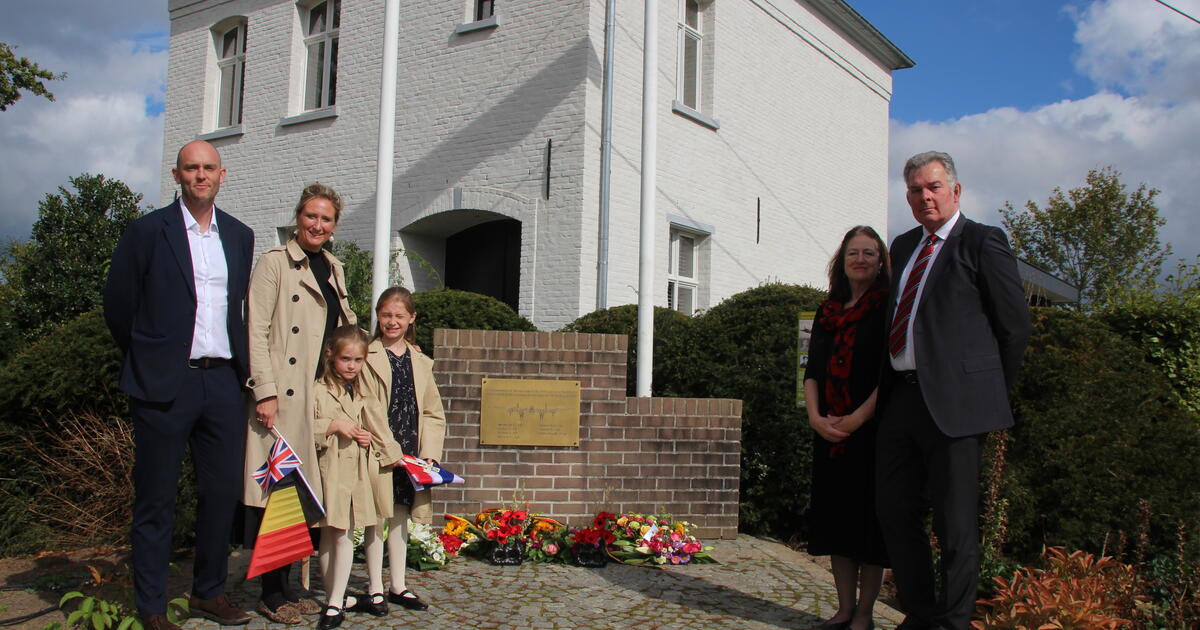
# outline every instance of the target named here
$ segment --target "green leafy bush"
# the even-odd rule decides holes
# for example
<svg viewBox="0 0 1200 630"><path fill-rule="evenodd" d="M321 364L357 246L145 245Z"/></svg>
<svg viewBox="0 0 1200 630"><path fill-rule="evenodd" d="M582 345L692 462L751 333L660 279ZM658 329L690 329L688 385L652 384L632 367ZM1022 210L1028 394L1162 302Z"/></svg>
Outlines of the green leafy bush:
<svg viewBox="0 0 1200 630"><path fill-rule="evenodd" d="M1114 333L1098 318L1058 310L1038 309L1034 311L1034 330L1013 399L1017 422L1008 453L1008 480L1001 493L1009 504L1008 539L1016 556L1023 558L1036 556L1043 545L1060 545L1096 552L1114 544L1119 534L1137 530L1139 499L1148 500L1153 516L1149 539L1151 550L1166 552L1174 547L1174 522L1196 522L1200 515L1200 485L1196 485L1196 471L1200 469L1200 421L1179 402L1166 378L1148 361L1138 347Z"/></svg>
<svg viewBox="0 0 1200 630"><path fill-rule="evenodd" d="M1113 305L1103 316L1103 320L1112 328L1144 351L1149 361L1158 366L1187 406L1200 413L1200 299L1194 296L1190 298L1169 294Z"/></svg>
<svg viewBox="0 0 1200 630"><path fill-rule="evenodd" d="M373 306L372 302L373 252L361 249L355 242L338 240L330 244L330 251L342 262L347 286L348 301L360 324L364 329L370 324Z"/></svg>
<svg viewBox="0 0 1200 630"><path fill-rule="evenodd" d="M527 319L519 315L503 302L491 297L471 292L448 289L439 289L415 293L413 297L417 316L416 324L416 341L423 351L431 356L436 352L432 339L432 332L435 328L524 331L537 331L536 327Z"/></svg>
<svg viewBox="0 0 1200 630"><path fill-rule="evenodd" d="M0 380L0 423L25 425L40 415L49 418L71 411L90 410L102 416L127 415L127 397L116 387L123 355L107 329L100 309L94 309L50 330L33 343L19 351L0 367L5 377Z"/></svg>
<svg viewBox="0 0 1200 630"><path fill-rule="evenodd" d="M827 294L822 290L773 282L735 295L693 319L688 344L675 369L680 396L739 399L743 400L740 529L752 533L770 533L783 537L803 531L811 471L811 433L805 410L796 406L798 318L801 312L815 310Z"/></svg>
<svg viewBox="0 0 1200 630"><path fill-rule="evenodd" d="M681 355L687 343L691 319L678 311L662 307L654 307L654 324L652 386L652 396L675 396L678 388L677 370L681 364ZM592 312L577 319L563 328L562 332L585 333L621 334L629 336L628 351L627 393L631 396L636 395L638 305L622 305Z"/></svg>

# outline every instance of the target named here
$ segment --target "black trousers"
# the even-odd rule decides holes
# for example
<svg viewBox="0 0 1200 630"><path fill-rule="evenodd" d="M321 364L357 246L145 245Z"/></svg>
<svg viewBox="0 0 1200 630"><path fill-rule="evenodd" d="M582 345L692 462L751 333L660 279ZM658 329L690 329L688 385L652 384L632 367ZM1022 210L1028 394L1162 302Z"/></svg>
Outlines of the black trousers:
<svg viewBox="0 0 1200 630"><path fill-rule="evenodd" d="M907 617L917 627L942 628L949 630L967 630L976 600L980 555L978 515L980 461L985 434L954 438L944 435L931 418L917 383L894 382L883 406L877 442L877 513L892 564L899 597ZM932 507L933 527L940 549L940 589L936 590L925 518Z"/></svg>
<svg viewBox="0 0 1200 630"><path fill-rule="evenodd" d="M131 399L135 446L132 554L136 606L143 615L164 613L167 601L166 590L178 484L185 447L190 446L197 484L196 544L192 592L204 600L223 593L228 571L228 550L234 511L241 496L245 437L245 407L240 385L234 369L229 365L205 369L188 369L176 400L164 404Z"/></svg>

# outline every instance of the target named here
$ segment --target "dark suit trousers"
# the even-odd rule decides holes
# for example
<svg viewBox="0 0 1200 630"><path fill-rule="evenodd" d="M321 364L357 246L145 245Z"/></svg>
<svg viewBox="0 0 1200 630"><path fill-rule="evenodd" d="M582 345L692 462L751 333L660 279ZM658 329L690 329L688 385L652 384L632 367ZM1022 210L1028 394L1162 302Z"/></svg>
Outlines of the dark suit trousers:
<svg viewBox="0 0 1200 630"><path fill-rule="evenodd" d="M883 409L877 440L877 513L892 564L898 592L904 611L919 627L937 627L952 630L967 630L976 599L980 558L978 516L980 458L985 435L951 438L944 435L933 421L917 384L894 382ZM939 566L940 590L936 593L929 538L925 530L925 515L932 506L933 524L941 554Z"/></svg>
<svg viewBox="0 0 1200 630"><path fill-rule="evenodd" d="M228 552L233 516L242 490L243 458L245 439L245 407L238 379L232 366L187 370L176 399L166 404L131 399L135 446L132 552L136 606L143 615L165 613L167 577L175 515L176 496L185 447L190 444L197 485L196 543L192 593L206 599L223 593L228 569Z"/></svg>

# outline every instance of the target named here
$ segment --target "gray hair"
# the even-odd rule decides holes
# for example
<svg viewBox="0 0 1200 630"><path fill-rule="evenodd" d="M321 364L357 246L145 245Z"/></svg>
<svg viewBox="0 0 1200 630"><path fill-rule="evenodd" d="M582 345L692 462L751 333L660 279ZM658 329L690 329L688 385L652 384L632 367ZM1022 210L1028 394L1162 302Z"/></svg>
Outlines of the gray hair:
<svg viewBox="0 0 1200 630"><path fill-rule="evenodd" d="M903 174L906 184L911 173L935 161L941 163L945 170L948 180L948 185L957 182L957 177L955 165L953 160L949 154L937 151L927 151L913 156L909 158L904 167Z"/></svg>

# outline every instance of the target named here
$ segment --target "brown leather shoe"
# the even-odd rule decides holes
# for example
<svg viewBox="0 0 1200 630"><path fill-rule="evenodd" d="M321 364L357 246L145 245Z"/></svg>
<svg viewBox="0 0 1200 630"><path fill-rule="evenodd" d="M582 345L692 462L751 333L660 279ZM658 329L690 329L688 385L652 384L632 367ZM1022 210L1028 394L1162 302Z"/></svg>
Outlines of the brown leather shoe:
<svg viewBox="0 0 1200 630"><path fill-rule="evenodd" d="M223 626L244 625L250 621L250 615L232 604L226 594L222 593L210 599L202 600L193 595L189 595L189 610L192 616L200 616L214 621Z"/></svg>
<svg viewBox="0 0 1200 630"><path fill-rule="evenodd" d="M181 630L181 628L167 620L166 614L154 614L142 616L143 626L145 630Z"/></svg>

